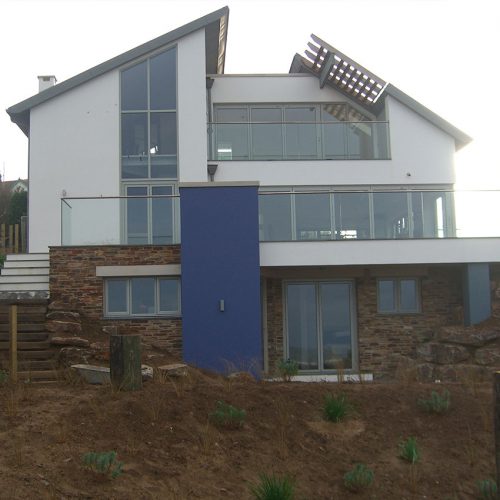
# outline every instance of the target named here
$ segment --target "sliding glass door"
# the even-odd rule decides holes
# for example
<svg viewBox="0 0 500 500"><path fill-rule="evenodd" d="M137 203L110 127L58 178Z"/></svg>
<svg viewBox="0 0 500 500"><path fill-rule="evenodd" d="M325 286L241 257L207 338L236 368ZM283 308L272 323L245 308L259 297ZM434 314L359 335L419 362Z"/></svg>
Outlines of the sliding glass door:
<svg viewBox="0 0 500 500"><path fill-rule="evenodd" d="M299 369L305 371L323 371L355 368L354 349L355 342L354 327L353 291L351 282L287 282L285 286L287 346L287 357L296 361L299 365Z"/></svg>

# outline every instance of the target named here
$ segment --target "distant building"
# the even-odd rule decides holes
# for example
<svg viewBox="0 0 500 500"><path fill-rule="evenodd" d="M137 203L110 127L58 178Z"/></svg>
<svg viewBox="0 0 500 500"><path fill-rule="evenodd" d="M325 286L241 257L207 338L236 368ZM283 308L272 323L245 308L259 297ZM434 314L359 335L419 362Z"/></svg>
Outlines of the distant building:
<svg viewBox="0 0 500 500"><path fill-rule="evenodd" d="M17 179L19 180L7 181L2 182L3 185L8 187L11 193L26 192L28 191L28 180L26 179L19 179L21 178ZM0 181L1 183L1 178Z"/></svg>

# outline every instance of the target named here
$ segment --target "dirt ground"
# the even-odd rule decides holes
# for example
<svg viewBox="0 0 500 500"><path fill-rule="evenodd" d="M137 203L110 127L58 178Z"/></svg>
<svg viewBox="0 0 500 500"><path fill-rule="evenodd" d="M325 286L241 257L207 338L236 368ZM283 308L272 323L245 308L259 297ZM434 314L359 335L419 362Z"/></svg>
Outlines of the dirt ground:
<svg viewBox="0 0 500 500"><path fill-rule="evenodd" d="M347 498L400 499L456 499L477 498L477 480L494 477L494 451L491 385L447 385L451 393L452 410L443 416L428 414L417 407L417 400L445 386L395 383L327 384L267 382L229 379L191 370L183 379L150 381L138 392L118 392L107 386L90 386L75 382L72 377L50 385L23 385L17 388L6 385L0 387L0 498L5 499L226 499L250 499L249 486L263 472L289 475L295 479L297 499L342 499ZM81 462L85 452L115 450L125 467L121 477L111 479L86 469ZM221 430L208 423L208 416L219 399L246 410L248 419L240 430ZM354 404L357 413L344 422L336 424L323 421L322 404L326 393L344 393ZM354 495L345 489L342 476L358 462L366 464L376 473L374 483L366 493ZM415 436L421 449L421 462L414 468L399 458L398 443L410 436Z"/></svg>

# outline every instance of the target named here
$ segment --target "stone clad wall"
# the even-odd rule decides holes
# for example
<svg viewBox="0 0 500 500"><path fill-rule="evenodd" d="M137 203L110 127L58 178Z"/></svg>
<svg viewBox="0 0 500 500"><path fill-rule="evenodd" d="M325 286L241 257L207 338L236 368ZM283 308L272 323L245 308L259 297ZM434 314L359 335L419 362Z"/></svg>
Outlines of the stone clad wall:
<svg viewBox="0 0 500 500"><path fill-rule="evenodd" d="M415 358L418 346L431 339L436 331L442 326L461 323L462 296L461 281L461 270L459 266L448 266L436 267L428 267L428 273L420 278L422 313L403 315L395 314L378 314L377 309L377 284L375 273L367 272L364 277L355 279L356 299L356 314L360 370L373 372L376 378L386 375L393 375L401 359L408 357ZM271 373L283 355L284 316L282 279L266 279L267 295L267 321L269 368ZM407 277L413 277L410 271ZM338 279L346 279L345 275Z"/></svg>
<svg viewBox="0 0 500 500"><path fill-rule="evenodd" d="M420 278L421 314L378 314L377 309L377 279L373 276L357 280L357 309L360 368L379 374L393 374L401 357L416 357L417 346L431 339L437 329L442 326L461 323L462 290L461 285L461 270L457 265L448 267L429 267L427 275Z"/></svg>
<svg viewBox="0 0 500 500"><path fill-rule="evenodd" d="M50 247L50 310L55 311L71 311L79 314L82 327L81 336L85 337L87 328L88 333L101 332L103 327L116 327L118 332L124 334L141 333L146 343L167 349L180 357L182 353L182 322L180 318L164 319L159 318L149 319L103 319L103 278L96 276L96 266L155 265L180 264L180 245L169 246L102 246ZM57 333L69 332L67 329Z"/></svg>

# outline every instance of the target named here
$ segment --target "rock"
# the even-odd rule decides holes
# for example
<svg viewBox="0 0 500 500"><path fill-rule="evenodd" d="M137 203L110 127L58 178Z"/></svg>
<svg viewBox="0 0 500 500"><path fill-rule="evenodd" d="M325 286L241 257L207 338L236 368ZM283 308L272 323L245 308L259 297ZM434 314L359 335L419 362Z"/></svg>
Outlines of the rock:
<svg viewBox="0 0 500 500"><path fill-rule="evenodd" d="M230 374L229 373L228 378L233 379L234 379L241 381L249 381L254 382L255 378L248 372L234 372Z"/></svg>
<svg viewBox="0 0 500 500"><path fill-rule="evenodd" d="M69 321L51 320L46 323L47 330L51 332L60 334L61 333L75 333L73 334L81 333L82 329L80 323Z"/></svg>
<svg viewBox="0 0 500 500"><path fill-rule="evenodd" d="M486 368L481 366L466 364L462 364L460 365L448 365L435 367L435 378L444 381L456 381L465 383L469 381L478 382L488 380L490 377L490 371Z"/></svg>
<svg viewBox="0 0 500 500"><path fill-rule="evenodd" d="M59 351L58 362L61 366L65 366L67 367L73 364L88 364L88 360L90 359L91 355L90 351L85 349L73 347L64 347Z"/></svg>
<svg viewBox="0 0 500 500"><path fill-rule="evenodd" d="M108 384L111 382L110 373L110 368L93 365L85 364L77 364L70 367L75 370L76 370L83 379L87 382L91 384Z"/></svg>
<svg viewBox="0 0 500 500"><path fill-rule="evenodd" d="M421 363L416 365L416 372L417 380L422 381L428 382L434 380L434 365L433 365L429 363Z"/></svg>
<svg viewBox="0 0 500 500"><path fill-rule="evenodd" d="M57 301L57 300L49 303L47 307L49 311L71 311L72 309L76 309L76 307L73 307L71 304L65 303L62 301Z"/></svg>
<svg viewBox="0 0 500 500"><path fill-rule="evenodd" d="M54 345L70 346L79 347L87 347L91 344L88 340L78 337L51 337L51 344Z"/></svg>
<svg viewBox="0 0 500 500"><path fill-rule="evenodd" d="M168 376L175 377L182 377L187 375L187 365L182 363L177 363L171 364L161 366L156 369L161 372L162 372Z"/></svg>
<svg viewBox="0 0 500 500"><path fill-rule="evenodd" d="M100 361L109 361L110 357L110 350L109 343L104 343L97 342L90 344L91 353L93 358Z"/></svg>
<svg viewBox="0 0 500 500"><path fill-rule="evenodd" d="M487 329L479 329L472 327L449 326L440 328L436 335L435 340L442 342L454 343L466 346L476 346L480 347L493 340L500 338L500 329L491 328Z"/></svg>
<svg viewBox="0 0 500 500"><path fill-rule="evenodd" d="M476 350L475 355L475 361L480 365L489 365L500 366L500 345L493 345L491 346L487 346Z"/></svg>
<svg viewBox="0 0 500 500"><path fill-rule="evenodd" d="M57 311L52 311L46 314L47 319L52 320L56 320L76 322L78 323L80 320L80 314L76 312L56 310Z"/></svg>
<svg viewBox="0 0 500 500"><path fill-rule="evenodd" d="M454 364L468 359L470 355L467 349L463 346L450 344L442 344L438 342L430 342L421 345L417 349L417 357L427 362L442 364Z"/></svg>
<svg viewBox="0 0 500 500"><path fill-rule="evenodd" d="M102 328L102 331L107 334L112 335L117 335L118 333L118 326L113 325L109 325Z"/></svg>
<svg viewBox="0 0 500 500"><path fill-rule="evenodd" d="M141 366L142 379L143 381L154 378L153 377L154 373L153 367L143 364Z"/></svg>

